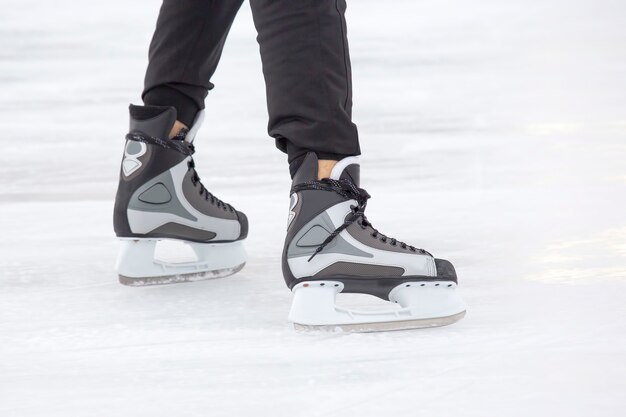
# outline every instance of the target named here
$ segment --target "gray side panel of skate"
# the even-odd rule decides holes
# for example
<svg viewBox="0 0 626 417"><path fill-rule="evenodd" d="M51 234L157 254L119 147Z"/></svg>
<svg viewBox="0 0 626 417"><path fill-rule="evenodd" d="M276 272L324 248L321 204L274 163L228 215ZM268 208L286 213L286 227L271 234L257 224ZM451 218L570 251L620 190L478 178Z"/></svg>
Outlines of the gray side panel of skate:
<svg viewBox="0 0 626 417"><path fill-rule="evenodd" d="M323 242L331 233L319 224L316 224L307 231L295 244L299 247L309 247L313 246L316 247L322 244Z"/></svg>
<svg viewBox="0 0 626 417"><path fill-rule="evenodd" d="M214 238L216 235L216 233L209 231L195 228L183 225L176 223L170 222L159 227L150 232L150 234L160 235L183 236L193 239L201 241L207 241Z"/></svg>
<svg viewBox="0 0 626 417"><path fill-rule="evenodd" d="M161 183L157 183L141 194L138 197L139 200L146 203L157 204L164 204L170 201L172 197L165 185Z"/></svg>
<svg viewBox="0 0 626 417"><path fill-rule="evenodd" d="M168 170L147 182L137 189L129 201L129 208L135 210L151 212L161 212L173 214L192 221L197 221L198 219L191 214L183 207L174 191L175 188L171 174ZM171 199L165 203L161 204L154 204L145 202L141 200L141 196L147 191L160 183L168 190L173 190L170 193Z"/></svg>
<svg viewBox="0 0 626 417"><path fill-rule="evenodd" d="M399 267L376 265L361 264L348 262L337 262L316 273L314 277L339 275L343 276L372 277L399 277L403 275L405 271L404 268Z"/></svg>
<svg viewBox="0 0 626 417"><path fill-rule="evenodd" d="M312 255L315 250L331 232L335 228L330 218L325 211L314 218L298 231L290 243L287 252L287 257L291 258L308 255ZM336 253L369 258L373 258L374 255L366 252L354 247L344 240L341 236L336 236L324 249L321 253ZM312 231L311 237L307 234Z"/></svg>

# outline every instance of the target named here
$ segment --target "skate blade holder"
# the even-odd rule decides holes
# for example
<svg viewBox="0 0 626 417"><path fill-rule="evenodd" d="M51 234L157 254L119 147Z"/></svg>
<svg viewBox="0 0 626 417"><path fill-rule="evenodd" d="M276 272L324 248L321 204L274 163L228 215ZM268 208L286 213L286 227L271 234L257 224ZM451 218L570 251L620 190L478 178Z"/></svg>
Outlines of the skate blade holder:
<svg viewBox="0 0 626 417"><path fill-rule="evenodd" d="M297 284L293 289L293 300L289 318L297 330L313 330L363 332L401 330L442 326L454 323L464 317L466 307L456 290L456 283L447 281L409 282L398 285L389 292L390 303L398 304L389 310L379 311L365 311L353 310L336 305L336 296L343 291L344 286L340 281L310 281Z"/></svg>
<svg viewBox="0 0 626 417"><path fill-rule="evenodd" d="M184 262L172 262L155 259L156 242L168 239L145 239L129 238L120 239L122 244L116 264L115 269L118 273L120 283L132 286L159 285L219 278L231 275L242 269L246 261L246 253L241 241L222 243L201 243L177 240L192 248L197 260Z"/></svg>

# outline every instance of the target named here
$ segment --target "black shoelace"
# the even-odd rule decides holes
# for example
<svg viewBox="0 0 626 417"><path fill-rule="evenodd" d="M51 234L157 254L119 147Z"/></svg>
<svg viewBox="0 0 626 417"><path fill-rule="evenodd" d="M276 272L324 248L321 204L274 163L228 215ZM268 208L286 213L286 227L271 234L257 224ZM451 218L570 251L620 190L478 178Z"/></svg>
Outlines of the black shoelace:
<svg viewBox="0 0 626 417"><path fill-rule="evenodd" d="M364 213L367 204L367 200L371 197L365 190L356 186L353 182L343 179L339 180L329 179L318 180L310 181L295 185L291 191L293 193L305 190L315 190L332 191L349 200L357 200L357 205L351 205L351 212L346 218L343 224L337 228L317 247L315 251L308 260L309 262L328 245L338 235L349 226L355 222L363 229L372 228L371 236L385 243L388 241L393 246L400 245L401 248L414 252L420 252L424 254L429 254L426 250L409 245L394 238L390 238L376 230L367 219Z"/></svg>
<svg viewBox="0 0 626 417"><path fill-rule="evenodd" d="M231 205L221 200L208 191L201 182L198 174L195 168L195 164L192 156L195 152L195 148L193 144L184 140L188 131L187 129L183 129L172 139L161 139L147 135L142 132L132 132L128 134L125 139L137 141L159 146L163 148L177 151L187 156L191 157L187 165L189 170L193 170L191 180L194 186L200 184L200 195L204 197L206 201L210 201L211 203L224 210L234 212L235 210Z"/></svg>
<svg viewBox="0 0 626 417"><path fill-rule="evenodd" d="M210 200L211 204L215 205L219 208L221 208L226 211L235 212L234 208L229 204L221 200L208 191L201 182L196 170L195 169L195 163L192 157L188 163L188 168L194 171L192 175L191 180L195 187L198 183L200 186L200 195L205 197L206 202Z"/></svg>

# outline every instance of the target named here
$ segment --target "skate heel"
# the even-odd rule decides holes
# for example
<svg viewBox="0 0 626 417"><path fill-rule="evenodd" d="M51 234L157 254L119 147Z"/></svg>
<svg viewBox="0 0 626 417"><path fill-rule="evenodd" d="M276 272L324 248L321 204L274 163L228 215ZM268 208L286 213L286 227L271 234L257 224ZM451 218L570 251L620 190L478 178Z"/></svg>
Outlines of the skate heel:
<svg viewBox="0 0 626 417"><path fill-rule="evenodd" d="M295 286L293 290L293 300L289 316L289 320L296 324L296 327L300 326L323 324L330 322L335 319L338 313L335 307L335 303L336 295L342 291L344 286L341 282L333 281L314 281L301 283Z"/></svg>
<svg viewBox="0 0 626 417"><path fill-rule="evenodd" d="M241 241L222 243L201 243L182 241L191 247L196 255L198 261L184 262L169 262L155 259L155 250L158 239L130 239L121 239L121 247L115 268L119 276L119 282L125 285L137 286L167 284L219 278L231 275L242 269L246 261L246 253Z"/></svg>
<svg viewBox="0 0 626 417"><path fill-rule="evenodd" d="M465 305L456 292L456 284L447 281L437 282L414 282L397 285L390 293L389 298L391 302L399 304L385 311L358 311L340 307L335 304L336 297L345 287L340 281L311 281L297 284L292 290L294 295L289 317L297 330L337 330L363 332L410 329L441 326L451 324L463 318L465 314Z"/></svg>
<svg viewBox="0 0 626 417"><path fill-rule="evenodd" d="M395 287L389 294L389 300L397 304L402 308L410 312L411 316L417 319L424 319L443 318L465 312L466 306L456 290L457 286L455 282L441 281L430 281L426 282L409 282Z"/></svg>

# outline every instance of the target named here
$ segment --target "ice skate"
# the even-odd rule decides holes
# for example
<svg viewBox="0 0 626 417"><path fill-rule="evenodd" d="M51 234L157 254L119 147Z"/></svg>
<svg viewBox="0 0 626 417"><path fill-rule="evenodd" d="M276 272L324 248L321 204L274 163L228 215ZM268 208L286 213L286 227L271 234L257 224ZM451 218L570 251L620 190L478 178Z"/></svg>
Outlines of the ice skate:
<svg viewBox="0 0 626 417"><path fill-rule="evenodd" d="M192 157L194 152L193 139L202 121L201 112L191 129L182 131L173 139L168 139L168 135L177 118L176 110L172 107L140 106L130 105L130 133L127 135L114 211L114 226L116 234L123 242L116 266L120 282L126 285L146 285L175 283L223 277L233 274L242 269L246 261L246 255L242 242L247 237L248 225L246 216L210 193L200 181ZM174 239L190 245L197 258L194 262L174 263L155 259L155 249L157 242L166 239Z"/></svg>
<svg viewBox="0 0 626 417"><path fill-rule="evenodd" d="M359 187L360 168L357 157L348 157L338 162L333 169L330 178L318 181L318 159L314 153L309 153L296 173L293 182L287 235L283 252L283 273L287 284L293 293L293 302L289 317L298 329L340 329L348 331L367 331L396 330L440 326L456 322L465 316L465 305L457 292L457 278L453 265L448 261L434 258L430 253L383 235L374 228L363 214L369 194ZM339 307L335 303L336 295L342 292L368 294L389 301L389 309L384 311L355 311Z"/></svg>

